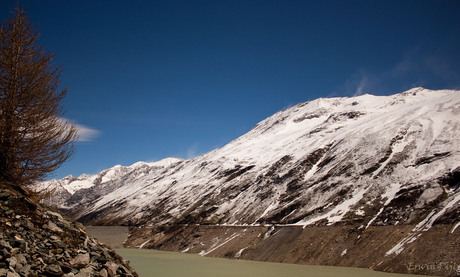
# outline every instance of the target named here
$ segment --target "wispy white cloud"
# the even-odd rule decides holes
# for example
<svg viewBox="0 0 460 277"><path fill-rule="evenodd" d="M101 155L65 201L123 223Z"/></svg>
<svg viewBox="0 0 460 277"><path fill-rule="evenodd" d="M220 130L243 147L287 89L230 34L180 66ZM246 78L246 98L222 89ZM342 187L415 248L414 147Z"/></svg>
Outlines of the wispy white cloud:
<svg viewBox="0 0 460 277"><path fill-rule="evenodd" d="M408 52L393 66L385 70L378 72L372 72L362 69L352 74L345 83L343 88L348 95L357 96L366 93L386 93L390 92L395 93L414 87L431 85L434 80L438 86L445 86L441 88L460 88L460 72L454 69L451 61L447 59L439 52L433 52L425 51L420 44Z"/></svg>
<svg viewBox="0 0 460 277"><path fill-rule="evenodd" d="M372 93L371 88L372 88L374 83L375 83L375 79L374 75L363 70L356 72L352 75L346 81L344 85L344 88L341 88L342 92L337 95L340 95L345 92L347 94L353 96L357 96L362 95L366 93Z"/></svg>
<svg viewBox="0 0 460 277"><path fill-rule="evenodd" d="M367 93L373 82L373 77L369 74L363 71L354 74L346 81L345 86L345 87L347 94L351 94L353 96L358 96Z"/></svg>
<svg viewBox="0 0 460 277"><path fill-rule="evenodd" d="M198 148L197 144L193 144L192 146L187 149L186 158L186 159L190 159L194 158L198 156Z"/></svg>
<svg viewBox="0 0 460 277"><path fill-rule="evenodd" d="M359 82L359 83L356 90L354 94L356 96L364 94L365 92L366 87L368 82L368 78L365 76L363 76Z"/></svg>
<svg viewBox="0 0 460 277"><path fill-rule="evenodd" d="M426 65L430 67L433 72L439 76L443 76L445 79L449 80L453 80L457 81L453 84L454 88L460 88L460 73L458 70L454 70L451 65L449 61L447 61L444 59L439 59L434 56L429 56L425 61Z"/></svg>
<svg viewBox="0 0 460 277"><path fill-rule="evenodd" d="M68 123L77 129L78 140L76 141L81 142L89 142L94 140L99 136L101 135L101 132L97 130L81 124L78 124L71 120L66 118L60 118L60 122L61 121L63 125L65 125L69 126Z"/></svg>
<svg viewBox="0 0 460 277"><path fill-rule="evenodd" d="M75 128L76 127L78 135L78 141L81 142L87 142L92 141L101 135L101 132L95 129L79 124L74 124Z"/></svg>

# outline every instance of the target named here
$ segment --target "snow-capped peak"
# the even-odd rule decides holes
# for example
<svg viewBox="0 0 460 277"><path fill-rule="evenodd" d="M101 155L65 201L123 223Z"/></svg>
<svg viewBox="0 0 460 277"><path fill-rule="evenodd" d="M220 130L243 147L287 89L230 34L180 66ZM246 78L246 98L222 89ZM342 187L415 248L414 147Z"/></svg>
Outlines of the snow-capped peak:
<svg viewBox="0 0 460 277"><path fill-rule="evenodd" d="M176 158L167 158L156 162L137 162L129 166L116 165L108 169L102 171L97 174L82 174L78 177L74 177L73 175L69 175L60 180L55 180L55 179L38 184L31 189L38 191L44 191L42 190L54 191L55 195L60 195L51 203L59 205L66 199L78 191L91 188L95 186L100 186L109 183L117 183L126 176L131 175L135 176L138 178L144 176L146 173L170 166L175 163L183 161L182 159ZM57 198L61 198L58 201Z"/></svg>
<svg viewBox="0 0 460 277"><path fill-rule="evenodd" d="M184 160L179 158L169 157L170 158L166 158L159 161L144 163L145 164L151 167L168 167L172 165L173 164L184 161ZM133 166L137 164L139 163L134 163Z"/></svg>

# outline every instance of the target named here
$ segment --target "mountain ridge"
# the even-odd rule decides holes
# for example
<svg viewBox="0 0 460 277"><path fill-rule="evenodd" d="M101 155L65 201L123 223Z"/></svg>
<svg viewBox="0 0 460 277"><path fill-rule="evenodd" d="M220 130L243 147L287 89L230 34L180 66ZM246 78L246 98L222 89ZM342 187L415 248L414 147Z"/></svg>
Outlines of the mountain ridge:
<svg viewBox="0 0 460 277"><path fill-rule="evenodd" d="M422 88L415 88L405 92L388 96L361 95L356 97L322 98L300 104L278 112L257 124L252 130L221 148L189 160L178 160L165 166L153 167L143 165L138 169L126 171L114 178L76 191L63 197L52 197L72 217L88 224L125 225L153 230L138 245L155 248L172 243L175 239L164 241L160 239L168 228L175 230L181 226L207 225L212 226L296 226L301 228L338 227L342 226L356 230L356 241L380 225L403 230L404 236L379 247L385 257L399 257L424 237L429 235L434 226L446 226L438 230L451 230L446 242L453 243L458 240L458 222L460 211L460 91L450 90L434 91ZM180 251L208 251L186 244ZM132 237L133 241L144 235Z"/></svg>
<svg viewBox="0 0 460 277"><path fill-rule="evenodd" d="M340 221L352 205L356 204L367 194L372 194L370 182L399 164L398 159L407 161L404 167L429 167L436 161L452 160L457 166L444 171L455 175L460 166L457 148L448 146L458 146L458 139L447 140L447 145L437 137L443 136L443 128L452 128L458 132L458 121L450 125L443 120L444 113L426 113L429 105L442 107L447 104L438 98L457 96L458 92L444 90L435 92L421 88L416 88L391 96L380 96L364 95L352 98L322 98L301 104L279 112L257 124L252 130L223 147L190 160L171 159L164 165L139 162L129 167L116 166L97 175L83 176L94 183L110 183L114 179L137 186L145 194L151 193L161 195L168 193L168 187L186 190L200 186L204 178L217 185L202 186L202 192L221 186L221 182L226 184L235 183L230 189L235 190L235 185L244 190L244 185L234 182L239 179L250 180L259 199L265 198L259 183L273 184L283 183L264 193L271 195L270 204L260 203L265 209L248 219L232 217L220 222L230 224L249 224L262 223L262 217L269 221L282 220L278 223L308 225L327 218L329 222ZM311 192L317 199L309 204L328 211L316 217L303 214L294 219L293 205L287 210L281 210L274 214L276 201L286 203L292 202L292 192L305 194L298 186L323 190L322 194ZM353 190L352 197L344 200L332 210L324 206L322 199L326 194L332 203L335 194L345 194L347 189ZM392 184L390 180L383 180L387 185L376 187L388 199L380 199L386 204L404 184ZM329 181L325 186L317 185L329 178L344 183L341 179L344 173L348 175L347 183L354 182L353 186L343 185L341 190L331 189ZM106 195L96 203L95 207L103 206L118 197L130 199L123 188L120 193L110 199ZM409 148L423 151L408 161ZM72 195L81 188L90 190L94 184L79 187L75 182ZM232 204L227 192L221 194L225 204ZM220 203L216 203L219 216L226 212ZM378 152L382 157L368 162ZM62 208L73 209L72 204L68 202ZM180 170L188 166L187 170L176 174L176 166ZM389 125L383 130L377 130L381 124ZM327 164L332 164L332 170L326 167L330 172L324 172ZM420 133L425 137L409 137ZM437 105L423 101L438 101ZM192 178L187 183L182 176ZM310 143L307 147L297 141ZM206 171L205 177L199 175L201 171ZM255 170L267 172L258 175ZM417 176L423 181L427 176ZM448 101L460 101L454 97ZM244 198L244 194L238 193L238 197ZM394 178L395 173L386 175ZM451 109L455 110L455 105L450 105ZM149 189L154 183L156 188ZM215 168L208 168L214 163ZM411 174L422 174L417 171ZM216 189L217 194L223 192ZM432 187L431 191L439 190ZM168 178L169 183L162 178ZM177 214L172 216L177 220ZM298 175L295 180L291 177Z"/></svg>

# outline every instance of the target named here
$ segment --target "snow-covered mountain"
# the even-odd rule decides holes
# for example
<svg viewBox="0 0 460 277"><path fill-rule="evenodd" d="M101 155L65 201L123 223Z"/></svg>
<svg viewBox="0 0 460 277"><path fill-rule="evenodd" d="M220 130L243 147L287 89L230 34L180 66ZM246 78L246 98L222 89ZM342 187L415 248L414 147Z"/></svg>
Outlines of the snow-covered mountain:
<svg viewBox="0 0 460 277"><path fill-rule="evenodd" d="M125 180L131 181L136 180L148 174L154 174L171 165L184 160L177 158L167 158L160 161L148 163L146 162L137 162L130 166L126 166L116 165L113 167L102 171L97 174L86 174L76 177L69 175L62 179L58 180L52 180L38 184L33 187L34 190L43 192L44 191L50 192L44 200L48 204L59 207L71 198L75 201L82 201L74 199L81 194L87 202L90 198L96 198L102 196L106 193L118 188L124 185ZM95 191L85 196L85 191Z"/></svg>
<svg viewBox="0 0 460 277"><path fill-rule="evenodd" d="M455 276L458 264L460 232L460 91L416 88L390 96L365 95L349 98L320 98L279 112L256 125L251 131L221 148L190 160L168 159L154 163L137 163L127 167L117 166L93 175L72 176L43 183L38 188L52 192L47 201L56 204L74 218L88 224L132 225L140 228L131 228L127 246L155 248L217 256L300 263L369 267L385 271Z"/></svg>
<svg viewBox="0 0 460 277"><path fill-rule="evenodd" d="M456 223L460 217L460 192L459 188L460 166L460 91L447 90L433 91L422 88L415 88L408 91L390 96L363 95L349 98L322 98L301 104L279 112L256 125L251 131L221 148L190 160L169 159L152 164L138 163L128 167L117 166L95 175L85 175L46 182L43 187L56 188L55 201L72 215L82 221L97 224L153 225L176 224L225 224L232 225L287 224L307 226L357 223L363 228L375 225L420 224L419 229L430 228L433 224L441 222Z"/></svg>

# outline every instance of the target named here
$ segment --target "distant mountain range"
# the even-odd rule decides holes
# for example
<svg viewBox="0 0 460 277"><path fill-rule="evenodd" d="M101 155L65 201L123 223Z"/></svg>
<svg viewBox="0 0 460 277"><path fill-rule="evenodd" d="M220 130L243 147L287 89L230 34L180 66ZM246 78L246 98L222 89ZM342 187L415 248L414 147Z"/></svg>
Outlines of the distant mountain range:
<svg viewBox="0 0 460 277"><path fill-rule="evenodd" d="M459 225L460 207L460 91L448 90L434 91L422 88L415 88L405 92L389 96L364 95L347 98L323 98L300 104L279 112L257 124L251 131L221 148L190 160L170 158L154 163L140 162L128 167L116 166L94 175L70 176L63 179L45 182L39 186L55 192L47 201L56 204L75 218L88 224L123 225L144 226L190 224L249 226L269 224L311 226L355 225L364 230L370 226L414 224L413 237L439 223ZM407 240L389 250L389 254L402 251Z"/></svg>

